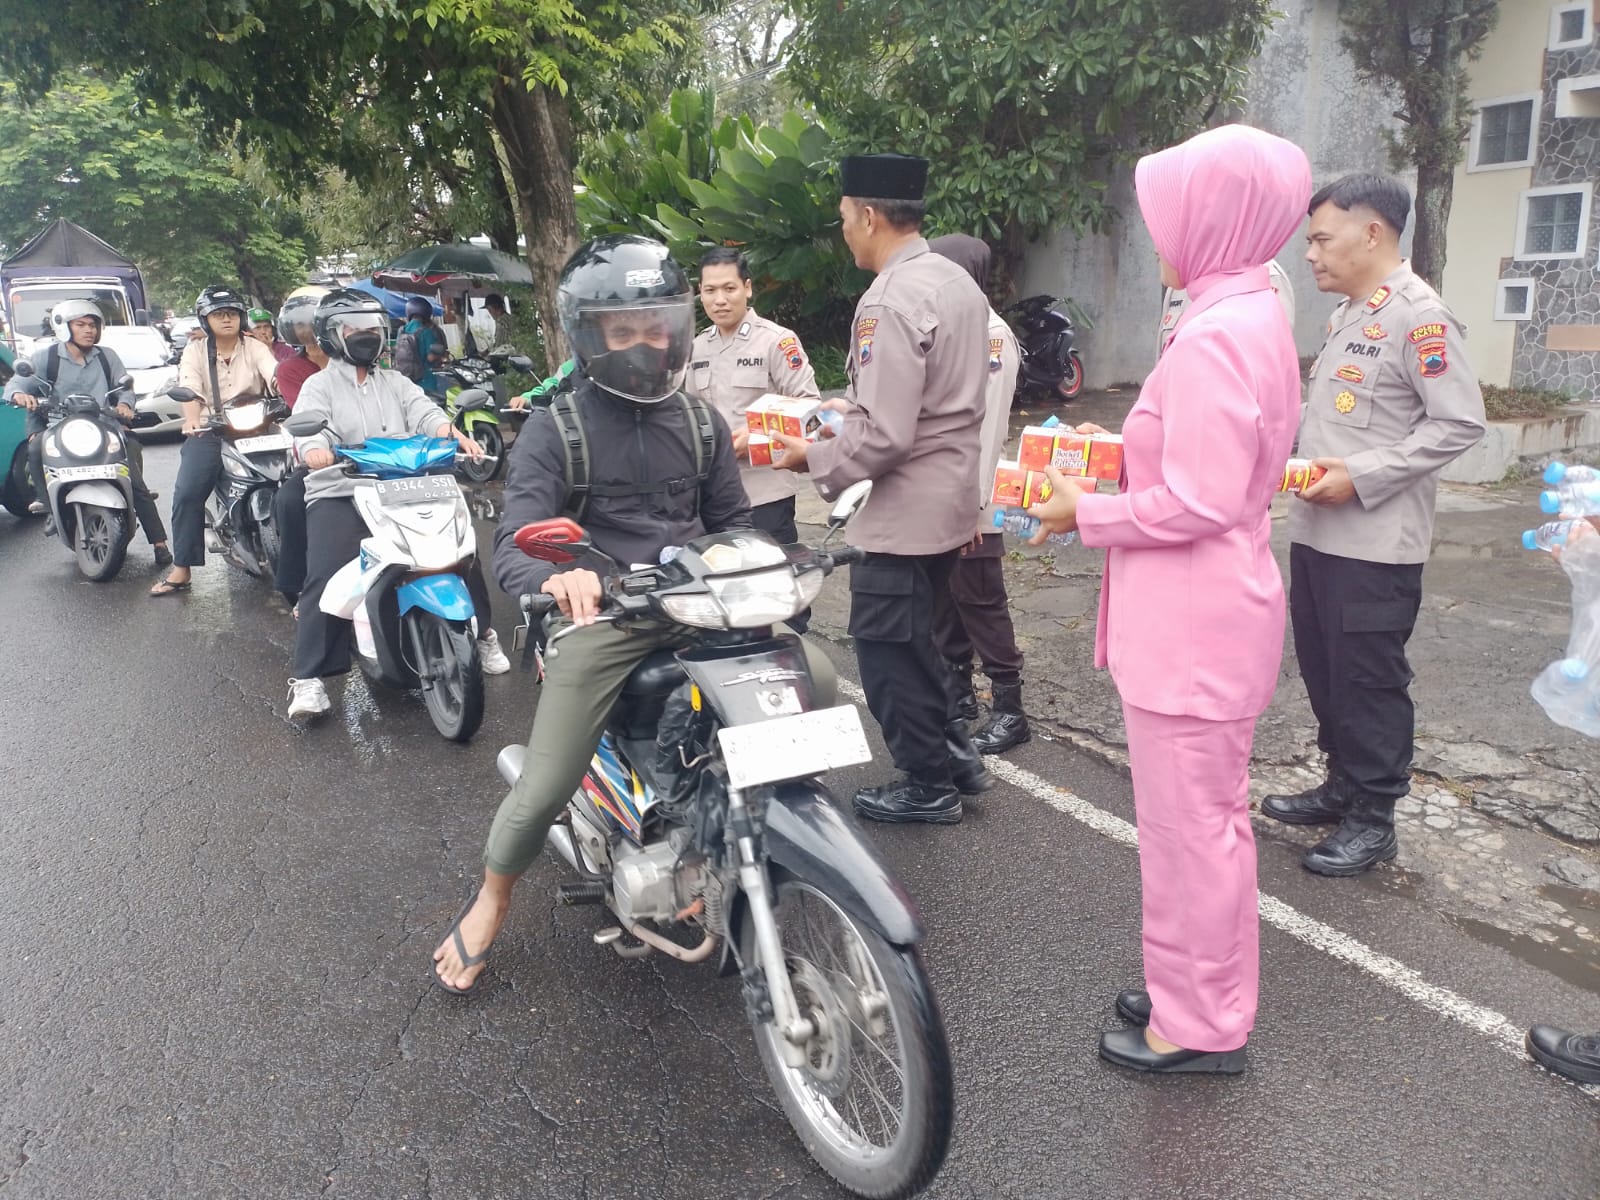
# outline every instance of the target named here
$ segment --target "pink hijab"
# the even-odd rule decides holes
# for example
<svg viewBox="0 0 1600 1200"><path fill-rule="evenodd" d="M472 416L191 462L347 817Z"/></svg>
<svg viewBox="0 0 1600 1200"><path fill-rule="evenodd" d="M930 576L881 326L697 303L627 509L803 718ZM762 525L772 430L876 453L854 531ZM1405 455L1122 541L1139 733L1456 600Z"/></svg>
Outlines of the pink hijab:
<svg viewBox="0 0 1600 1200"><path fill-rule="evenodd" d="M1135 185L1141 212L1159 253L1174 267L1192 298L1220 279L1263 268L1284 247L1304 217L1312 192L1311 170L1304 151L1289 141L1254 128L1234 123L1203 132L1185 142L1142 158L1136 166Z"/></svg>

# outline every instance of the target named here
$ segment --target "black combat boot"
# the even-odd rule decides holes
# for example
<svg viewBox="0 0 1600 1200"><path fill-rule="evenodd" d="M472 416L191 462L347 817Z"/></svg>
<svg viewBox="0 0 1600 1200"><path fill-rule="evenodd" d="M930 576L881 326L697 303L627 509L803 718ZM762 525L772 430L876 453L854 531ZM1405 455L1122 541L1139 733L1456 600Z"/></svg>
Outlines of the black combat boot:
<svg viewBox="0 0 1600 1200"><path fill-rule="evenodd" d="M955 715L965 722L971 722L979 717L980 711L973 684L974 664L970 661L962 663L946 660L946 665L952 676L952 687L956 700Z"/></svg>
<svg viewBox="0 0 1600 1200"><path fill-rule="evenodd" d="M1016 683L994 683L992 709L989 718L972 737L973 746L982 754L999 754L1031 740L1031 731L1021 703L1022 684Z"/></svg>
<svg viewBox="0 0 1600 1200"><path fill-rule="evenodd" d="M1336 830L1306 853L1302 861L1305 868L1319 875L1341 877L1358 875L1379 864L1394 858L1397 853L1397 839L1393 826L1395 798L1358 795L1350 799L1349 810Z"/></svg>
<svg viewBox="0 0 1600 1200"><path fill-rule="evenodd" d="M1263 815L1287 824L1333 824L1341 821L1350 808L1349 786L1335 760L1330 756L1327 765L1327 775L1323 782L1311 789L1294 794L1270 794L1264 797L1260 807Z"/></svg>
<svg viewBox="0 0 1600 1200"><path fill-rule="evenodd" d="M977 795L994 787L995 780L984 764L981 756L968 736L964 722L956 721L947 725L945 732L946 747L949 755L949 769L956 788L962 795Z"/></svg>
<svg viewBox="0 0 1600 1200"><path fill-rule="evenodd" d="M854 798L853 808L861 818L892 823L921 822L943 824L961 823L963 813L960 795L952 783L924 781L903 773L888 784L860 789Z"/></svg>

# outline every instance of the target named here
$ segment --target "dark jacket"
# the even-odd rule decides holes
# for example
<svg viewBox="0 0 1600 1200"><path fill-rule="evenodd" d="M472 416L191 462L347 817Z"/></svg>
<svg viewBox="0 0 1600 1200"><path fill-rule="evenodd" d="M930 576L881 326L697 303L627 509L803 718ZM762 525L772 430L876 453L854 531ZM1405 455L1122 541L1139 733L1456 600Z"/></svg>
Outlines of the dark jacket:
<svg viewBox="0 0 1600 1200"><path fill-rule="evenodd" d="M616 560L626 570L635 563L657 564L663 547L680 546L705 533L751 527L750 510L726 421L712 410L717 440L701 486L626 496L591 495L583 523L596 547ZM626 402L579 376L574 399L588 437L590 478L595 485L661 485L695 475L694 431L682 403L675 397L650 406ZM563 568L527 557L515 547L513 536L524 524L561 515L567 510L566 446L553 417L544 409L534 409L511 450L502 517L494 538L493 569L499 585L510 595L538 592L546 578L562 570L599 566L581 560Z"/></svg>

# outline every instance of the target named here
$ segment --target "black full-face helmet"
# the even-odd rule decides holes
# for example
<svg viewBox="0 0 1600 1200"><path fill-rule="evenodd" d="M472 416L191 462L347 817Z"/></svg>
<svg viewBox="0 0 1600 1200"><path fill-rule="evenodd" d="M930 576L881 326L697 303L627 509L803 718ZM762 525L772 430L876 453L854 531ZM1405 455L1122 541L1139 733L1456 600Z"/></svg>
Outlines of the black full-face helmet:
<svg viewBox="0 0 1600 1200"><path fill-rule="evenodd" d="M195 316L200 320L202 327L210 331L205 318L212 313L228 309L237 310L242 328L245 322L249 307L242 295L232 288L220 285L214 285L204 289L197 298L194 307Z"/></svg>
<svg viewBox="0 0 1600 1200"><path fill-rule="evenodd" d="M360 366L374 366L387 341L388 321L384 307L378 299L368 294L350 289L335 289L323 297L317 306L313 321L313 329L318 343L329 356Z"/></svg>
<svg viewBox="0 0 1600 1200"><path fill-rule="evenodd" d="M316 309L328 290L323 288L314 290L303 290L288 297L281 307L276 319L276 329L279 340L303 353L305 347L315 336L312 328Z"/></svg>
<svg viewBox="0 0 1600 1200"><path fill-rule="evenodd" d="M687 276L661 243L632 234L600 238L583 245L564 266L557 292L560 323L580 369L598 386L636 403L657 403L675 394L682 385L694 338L693 294Z"/></svg>

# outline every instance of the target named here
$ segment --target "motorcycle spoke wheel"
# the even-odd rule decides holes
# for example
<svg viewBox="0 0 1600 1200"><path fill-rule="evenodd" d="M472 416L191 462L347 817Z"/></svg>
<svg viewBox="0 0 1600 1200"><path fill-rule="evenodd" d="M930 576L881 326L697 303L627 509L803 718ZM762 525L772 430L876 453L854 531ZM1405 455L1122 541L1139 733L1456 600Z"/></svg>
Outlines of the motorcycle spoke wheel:
<svg viewBox="0 0 1600 1200"><path fill-rule="evenodd" d="M814 885L786 878L778 888L777 918L793 990L802 1016L814 1025L803 1068L789 1067L783 1059L783 1035L769 1019L755 1025L762 1060L792 1125L816 1161L846 1188L875 1200L910 1196L921 1190L936 1175L947 1150L953 1118L951 1071L945 1033L919 956L914 949L894 947L860 924ZM754 953L753 938L746 938L747 958Z"/></svg>
<svg viewBox="0 0 1600 1200"><path fill-rule="evenodd" d="M102 582L113 578L121 569L127 549L126 517L116 510L97 506L86 506L80 509L75 551L81 573L91 581Z"/></svg>
<svg viewBox="0 0 1600 1200"><path fill-rule="evenodd" d="M493 481L499 474L503 466L504 454L504 439L497 425L487 422L480 422L469 434L483 447L487 458L480 463L464 457L458 458L457 467L460 473L471 482L484 483Z"/></svg>
<svg viewBox="0 0 1600 1200"><path fill-rule="evenodd" d="M403 619L413 652L415 669L422 678L423 699L436 728L446 739L465 742L473 736L481 724L484 712L484 691L481 665L471 632L465 625L446 621L434 614L413 608Z"/></svg>

